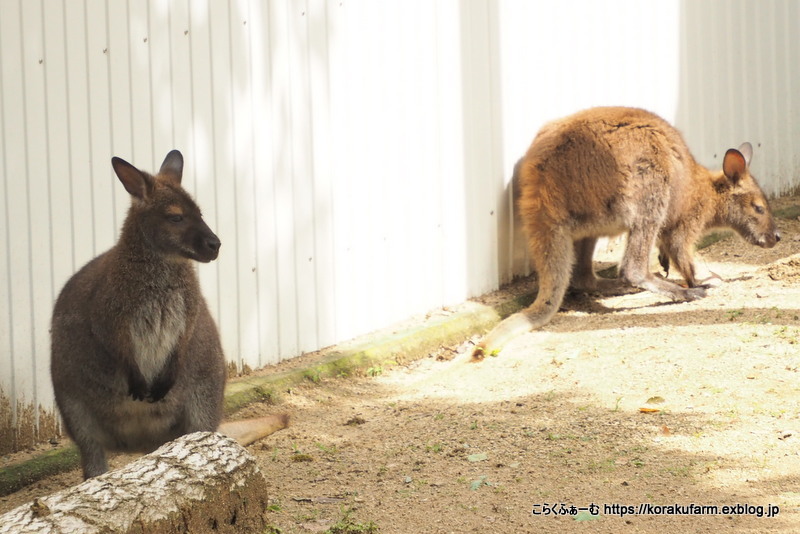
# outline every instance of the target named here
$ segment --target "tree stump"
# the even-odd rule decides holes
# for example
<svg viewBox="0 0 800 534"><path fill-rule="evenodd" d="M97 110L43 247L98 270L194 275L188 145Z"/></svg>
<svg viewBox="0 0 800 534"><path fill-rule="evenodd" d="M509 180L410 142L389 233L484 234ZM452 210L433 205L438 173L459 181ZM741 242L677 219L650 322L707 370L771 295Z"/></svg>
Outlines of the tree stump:
<svg viewBox="0 0 800 534"><path fill-rule="evenodd" d="M262 532L265 525L264 513L267 505L267 491L266 482L256 463L255 458L233 440L218 433L198 432L174 440L122 468L88 480L76 486L33 501L0 516L0 534L91 533L171 534L176 533L243 533Z"/></svg>

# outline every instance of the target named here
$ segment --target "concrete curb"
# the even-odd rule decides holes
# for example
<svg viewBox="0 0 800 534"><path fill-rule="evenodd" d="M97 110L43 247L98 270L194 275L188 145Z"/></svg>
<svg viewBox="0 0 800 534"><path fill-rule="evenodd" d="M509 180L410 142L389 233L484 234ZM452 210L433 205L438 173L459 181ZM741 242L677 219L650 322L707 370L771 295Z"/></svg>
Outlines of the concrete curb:
<svg viewBox="0 0 800 534"><path fill-rule="evenodd" d="M344 348L334 347L306 365L292 370L260 376L238 378L228 382L225 394L225 412L228 416L251 403L273 400L282 393L302 383L317 382L322 379L366 373L370 368L386 367L406 363L423 358L441 346L455 345L476 334L483 334L505 317L529 305L533 300L535 292L504 301L493 307L471 302L458 306L457 311L449 315L430 318L418 325L385 335L364 336L367 341L357 341ZM40 479L79 467L79 455L76 447L71 445L44 453L32 459L0 469L0 496L11 494Z"/></svg>
<svg viewBox="0 0 800 534"><path fill-rule="evenodd" d="M354 344L346 349L337 348L324 352L318 360L307 366L284 372L254 377L246 377L229 382L226 391L225 408L227 414L233 413L249 403L271 399L277 394L305 381L315 382L325 378L332 378L367 372L371 368L384 367L407 363L424 357L440 347L459 343L473 335L485 333L504 317L521 309L531 303L534 297L533 293L505 301L494 308L473 302L467 302L459 307L459 311L451 315L427 320L423 324L371 340Z"/></svg>

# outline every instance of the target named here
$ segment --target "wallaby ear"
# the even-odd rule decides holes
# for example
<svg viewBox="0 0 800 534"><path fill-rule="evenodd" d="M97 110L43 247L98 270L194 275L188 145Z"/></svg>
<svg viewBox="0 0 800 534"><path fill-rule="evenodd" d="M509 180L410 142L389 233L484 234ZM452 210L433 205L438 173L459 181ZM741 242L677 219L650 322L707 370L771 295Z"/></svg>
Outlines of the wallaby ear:
<svg viewBox="0 0 800 534"><path fill-rule="evenodd" d="M129 194L138 199L145 199L152 189L152 180L147 174L140 171L128 162L117 157L112 157L112 165L117 176Z"/></svg>
<svg viewBox="0 0 800 534"><path fill-rule="evenodd" d="M734 185L738 183L741 178L747 171L747 160L744 154L736 149L729 149L726 153L723 162L723 170L724 174ZM749 148L752 154L752 147Z"/></svg>
<svg viewBox="0 0 800 534"><path fill-rule="evenodd" d="M753 153L753 149L752 145L748 142L743 142L738 149L740 153L744 156L747 167L749 168L752 159Z"/></svg>
<svg viewBox="0 0 800 534"><path fill-rule="evenodd" d="M159 171L159 174L168 176L180 184L181 180L184 161L181 153L177 150L173 150L168 153L163 162Z"/></svg>

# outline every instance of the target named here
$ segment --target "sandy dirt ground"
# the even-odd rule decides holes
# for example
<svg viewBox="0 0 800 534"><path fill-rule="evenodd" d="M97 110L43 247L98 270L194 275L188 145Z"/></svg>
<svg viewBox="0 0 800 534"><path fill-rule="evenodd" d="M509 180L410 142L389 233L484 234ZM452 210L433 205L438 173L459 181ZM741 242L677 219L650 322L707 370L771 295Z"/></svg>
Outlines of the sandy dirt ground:
<svg viewBox="0 0 800 534"><path fill-rule="evenodd" d="M293 418L292 426L251 446L270 484L269 533L323 532L452 533L465 532L657 532L665 534L692 532L800 532L800 255L800 221L780 219L783 240L772 250L757 249L732 236L698 253L698 263L726 281L702 300L674 304L647 292L613 296L570 294L556 318L547 327L514 340L500 355L472 364L468 358L474 339L439 351L407 367L371 369L368 376L323 380L286 391L275 406L250 406L241 416L289 411ZM0 499L0 511L80 481L78 471L47 479L17 494ZM775 201L777 208L799 203L797 197Z"/></svg>

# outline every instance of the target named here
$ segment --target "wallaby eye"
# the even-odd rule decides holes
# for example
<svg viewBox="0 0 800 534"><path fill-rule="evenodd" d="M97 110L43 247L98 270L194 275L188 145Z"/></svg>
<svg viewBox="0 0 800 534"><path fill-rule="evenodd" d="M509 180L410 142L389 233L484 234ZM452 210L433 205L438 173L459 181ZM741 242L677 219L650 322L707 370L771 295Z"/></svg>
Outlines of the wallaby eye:
<svg viewBox="0 0 800 534"><path fill-rule="evenodd" d="M173 214L168 216L168 218L171 222L175 223L179 223L183 221L183 216L179 214Z"/></svg>
<svg viewBox="0 0 800 534"><path fill-rule="evenodd" d="M763 206L753 203L752 206L756 213L762 215L765 213L765 210Z"/></svg>

